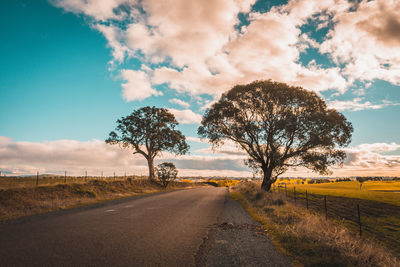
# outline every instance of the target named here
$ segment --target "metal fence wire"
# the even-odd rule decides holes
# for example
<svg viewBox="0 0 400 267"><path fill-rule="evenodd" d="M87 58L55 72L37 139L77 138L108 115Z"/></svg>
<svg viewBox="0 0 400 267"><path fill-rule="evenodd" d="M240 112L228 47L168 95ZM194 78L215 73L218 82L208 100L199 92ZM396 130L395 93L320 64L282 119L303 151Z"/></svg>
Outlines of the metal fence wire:
<svg viewBox="0 0 400 267"><path fill-rule="evenodd" d="M302 206L311 211L320 213L324 215L327 220L329 218L341 221L348 229L356 233L361 237L366 237L375 240L394 251L396 254L400 255L400 207L385 203L375 201L342 197L313 194L307 191L297 190L295 186L290 186L279 184L272 188L273 191L280 194L296 205Z"/></svg>

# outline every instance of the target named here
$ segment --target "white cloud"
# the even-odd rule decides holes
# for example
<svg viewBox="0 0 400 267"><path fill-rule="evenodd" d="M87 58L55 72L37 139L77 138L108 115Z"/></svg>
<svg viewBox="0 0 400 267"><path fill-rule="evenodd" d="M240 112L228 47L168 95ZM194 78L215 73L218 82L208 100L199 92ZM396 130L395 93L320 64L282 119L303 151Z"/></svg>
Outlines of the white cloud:
<svg viewBox="0 0 400 267"><path fill-rule="evenodd" d="M116 61L121 61L125 55L139 57L140 60L152 63L168 63L169 68L161 64L146 73L153 84L165 84L180 93L188 93L193 96L207 94L216 98L235 84L264 79L271 79L301 86L316 91L335 89L343 93L348 85L339 68L325 68L315 65L303 66L299 63L300 53L308 47L316 48L320 45L300 31L300 27L307 23L307 19L319 20L324 23L337 13L343 12L351 6L346 0L319 1L315 0L291 0L287 5L272 8L269 12L262 14L250 11L255 0L241 1L230 0L202 1L168 0L164 1L146 0L137 3L129 1L112 1L99 11L99 7L92 7L92 1L66 0L58 5L69 11L83 13L100 21L109 18L108 26L102 25L96 27L106 36ZM115 9L122 4L126 5L129 15L123 28L115 29L119 24L109 20L116 16ZM236 26L240 24L238 13L247 13L249 17L249 24L238 29Z"/></svg>
<svg viewBox="0 0 400 267"><path fill-rule="evenodd" d="M110 19L116 19L120 20L126 17L128 15L120 10L119 9L119 14L114 11L121 5L132 5L136 3L136 1L130 0L50 0L55 6L62 7L64 10L78 14L84 14L93 18L100 21L104 21Z"/></svg>
<svg viewBox="0 0 400 267"><path fill-rule="evenodd" d="M344 73L353 80L358 80L372 81L375 79L381 79L399 85L400 83L400 52L399 48L400 42L400 2L396 0L379 0L375 1L363 1L359 3L356 11L349 11L337 13L334 18L336 22L335 27L329 31L327 40L322 43L320 47L320 51L329 55L339 64L345 64Z"/></svg>
<svg viewBox="0 0 400 267"><path fill-rule="evenodd" d="M136 71L127 69L121 70L121 77L127 82L122 84L123 90L122 94L124 99L127 101L138 100L142 100L147 98L153 95L156 96L162 95L162 92L153 89L149 79L145 72L141 71Z"/></svg>
<svg viewBox="0 0 400 267"><path fill-rule="evenodd" d="M63 174L66 169L68 175L83 175L87 170L89 175L93 176L100 175L102 171L106 176L111 176L114 172L118 175L128 174L147 175L148 169L146 160L141 155L133 155L132 151L122 149L117 146L111 146L100 140L95 140L83 142L71 140L63 140L39 142L15 142L9 138L0 136L0 171L9 175L35 174L38 170L40 173ZM173 161L179 169L179 175L202 175L206 176L223 175L249 175L243 161L237 158L226 157L198 156L175 156L166 152L156 158L156 164L166 161Z"/></svg>
<svg viewBox="0 0 400 267"><path fill-rule="evenodd" d="M106 175L111 176L115 171L117 175L131 174L147 175L147 164L144 158L138 155L132 155L131 150L124 150L117 146L111 146L100 140L95 140L83 142L71 140L63 140L39 142L16 142L9 138L0 136L0 170L4 173L17 175L22 174L48 173L61 174L66 170L71 175L83 175L86 169L89 175L100 175L101 171ZM179 175L208 176L251 176L251 172L244 164L243 159L247 157L232 144L228 143L212 156L207 150L205 156L193 155L175 156L166 152L156 158L156 164L166 161L173 161L179 169ZM400 149L400 145L396 143L375 143L371 144L363 144L345 149L348 156L343 166L339 168L333 168L334 176L375 175L384 175L391 176L398 175L400 168L400 155L381 155L382 152L393 152ZM304 169L292 170L284 175L305 176L319 176ZM204 142L196 138L188 138L188 140Z"/></svg>
<svg viewBox="0 0 400 267"><path fill-rule="evenodd" d="M339 173L349 173L346 175L364 175L387 176L398 176L400 169L400 155L382 155L379 153L386 152L395 151L399 149L400 145L395 143L375 143L371 144L362 144L355 147L350 148L346 149L347 155L348 155L344 165L342 169L336 169L335 171Z"/></svg>
<svg viewBox="0 0 400 267"><path fill-rule="evenodd" d="M230 0L202 1L169 0L164 1L146 0L140 2L128 0L87 0L53 0L54 4L68 11L89 16L94 20L93 26L105 35L116 62L122 62L126 56L134 56L151 63L168 63L169 67L161 66L145 73L149 78L141 77L141 81L157 84L165 84L180 93L186 92L192 95L210 94L216 98L235 84L248 82L259 79L271 79L301 86L316 91L331 89L344 93L355 80L370 81L381 79L394 84L400 84L400 15L400 2L392 0L363 1L357 4L344 0L290 0L287 5L272 8L269 12L264 13L250 12L255 0L241 1ZM304 66L299 63L300 53L306 51L307 47L317 48L335 61L338 67L325 68L314 63ZM332 25L324 42L320 44L301 31L300 27L311 22L316 23L318 29ZM133 100L158 95L147 86L144 95L122 93L125 97ZM238 13L248 13L249 24L239 29L235 27L240 24L238 17ZM124 19L124 26L114 21Z"/></svg>
<svg viewBox="0 0 400 267"><path fill-rule="evenodd" d="M369 101L364 101L364 99L362 98L355 98L352 100L342 101L338 100L334 100L327 103L327 104L329 108L333 108L340 111L348 110L353 111L357 111L369 109L380 109L389 106L395 106L400 105L400 103L395 103L388 101L383 101L382 103L378 104L374 104Z"/></svg>
<svg viewBox="0 0 400 267"><path fill-rule="evenodd" d="M310 46L317 46L315 41L305 37L298 28L303 22L299 22L299 18L278 9L273 9L272 11L264 14L252 13L249 26L242 27L241 32L232 31L229 35L233 36L211 57L195 56L196 62L187 61L184 68L180 70L174 68L162 67L155 70L152 81L156 84L166 83L172 88L179 92L188 92L192 94L206 94L213 95L215 99L235 84L246 83L259 79L271 79L305 87L312 90L321 91L332 88L342 92L346 91L347 83L342 76L339 68L323 68L314 64L305 67L298 63L300 52L299 43L306 43ZM321 11L317 8L314 12Z"/></svg>
<svg viewBox="0 0 400 267"><path fill-rule="evenodd" d="M110 175L114 172L121 174L125 172L138 174L142 171L145 175L147 166L144 158L132 155L130 151L121 149L117 146L106 145L104 141L96 140L82 142L71 140L63 140L39 142L15 142L11 139L6 137L0 137L0 168L4 170L8 170L12 173L19 174L32 174L38 171L41 173L62 173L65 169L69 174L82 175L86 169L90 175L99 175L101 171L105 171L105 175Z"/></svg>
<svg viewBox="0 0 400 267"><path fill-rule="evenodd" d="M202 119L202 115L195 113L191 110L187 109L183 110L179 110L171 108L168 108L169 111L174 114L179 123L184 124L198 124L200 123Z"/></svg>
<svg viewBox="0 0 400 267"><path fill-rule="evenodd" d="M125 55L129 52L128 48L119 41L120 40L123 33L120 29L112 25L108 26L101 24L94 24L93 27L102 33L105 37L108 42L108 46L112 49L112 55L114 60L120 63L124 61ZM113 61L110 62L113 63Z"/></svg>
<svg viewBox="0 0 400 267"><path fill-rule="evenodd" d="M205 100L204 104L201 106L200 110L204 110L203 111L208 109L211 108L212 105L218 101L216 100Z"/></svg>
<svg viewBox="0 0 400 267"><path fill-rule="evenodd" d="M395 151L399 149L400 149L400 144L397 144L393 142L391 143L379 143L365 144L361 144L357 146L354 148L355 150L366 151L371 151L380 153L383 152L388 152Z"/></svg>
<svg viewBox="0 0 400 267"><path fill-rule="evenodd" d="M175 104L179 105L185 108L189 108L190 106L190 104L182 100L175 98L171 99L170 98L169 102Z"/></svg>

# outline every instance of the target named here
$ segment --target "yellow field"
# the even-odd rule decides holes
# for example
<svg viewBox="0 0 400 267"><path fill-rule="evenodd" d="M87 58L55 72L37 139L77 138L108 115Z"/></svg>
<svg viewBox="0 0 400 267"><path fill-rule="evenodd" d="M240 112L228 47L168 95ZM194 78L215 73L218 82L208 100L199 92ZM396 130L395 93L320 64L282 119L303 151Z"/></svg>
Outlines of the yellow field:
<svg viewBox="0 0 400 267"><path fill-rule="evenodd" d="M211 182L217 184L219 187L234 186L240 183L240 181L238 180L232 180L228 179L220 180L209 179L208 182Z"/></svg>
<svg viewBox="0 0 400 267"><path fill-rule="evenodd" d="M310 193L322 195L328 195L344 197L355 198L378 201L395 205L400 206L400 181L367 181L363 183L361 191L360 188L360 183L356 181L352 181L348 182L337 182L317 184L300 184L288 183L286 187L292 191L294 186L298 192L305 191L306 190ZM283 183L281 181L280 185L281 187Z"/></svg>

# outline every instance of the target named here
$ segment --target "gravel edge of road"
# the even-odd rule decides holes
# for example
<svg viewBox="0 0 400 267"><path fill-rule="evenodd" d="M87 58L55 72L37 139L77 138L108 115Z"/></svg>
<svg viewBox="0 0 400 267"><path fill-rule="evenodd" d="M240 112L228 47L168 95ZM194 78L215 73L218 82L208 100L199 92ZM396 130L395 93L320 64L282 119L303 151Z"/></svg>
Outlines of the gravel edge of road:
<svg viewBox="0 0 400 267"><path fill-rule="evenodd" d="M203 237L203 241L195 255L195 266L266 266L293 266L293 259L281 253L272 243L262 228L261 224L253 220L249 214L244 210L240 203L230 198L228 189L224 202L224 210L217 218L218 223L215 225L210 225L207 236Z"/></svg>

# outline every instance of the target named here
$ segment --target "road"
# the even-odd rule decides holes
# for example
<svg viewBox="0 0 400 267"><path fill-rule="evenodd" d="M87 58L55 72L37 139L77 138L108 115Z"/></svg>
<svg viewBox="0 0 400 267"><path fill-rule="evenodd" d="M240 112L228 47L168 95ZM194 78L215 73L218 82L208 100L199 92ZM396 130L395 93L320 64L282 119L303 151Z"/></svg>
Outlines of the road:
<svg viewBox="0 0 400 267"><path fill-rule="evenodd" d="M251 219L247 218L246 225L252 224L243 231L238 230L243 223L244 210L227 198L227 188L204 187L195 189L184 190L97 205L65 211L27 217L0 223L0 266L187 266L204 265L209 266L234 265L241 266L248 261L246 249L265 256L257 257L253 265L265 266L265 258L271 259L271 253L278 257L269 265L284 266L289 262L273 249L265 236L253 235L257 226L253 226ZM241 254L235 235L239 232L243 235L242 242L251 242L246 245L241 256L232 262L232 256L222 254ZM238 219L232 218L236 214L241 214ZM228 223L220 221L225 219L232 220ZM225 261L220 260L224 258L230 258ZM221 238L227 239L221 243Z"/></svg>

